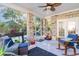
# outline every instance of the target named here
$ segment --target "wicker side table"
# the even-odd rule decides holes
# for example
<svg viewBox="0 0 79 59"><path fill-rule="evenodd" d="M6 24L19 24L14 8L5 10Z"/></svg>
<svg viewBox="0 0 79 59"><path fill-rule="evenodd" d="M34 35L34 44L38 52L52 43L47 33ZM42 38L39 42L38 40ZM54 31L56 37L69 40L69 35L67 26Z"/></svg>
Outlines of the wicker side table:
<svg viewBox="0 0 79 59"><path fill-rule="evenodd" d="M18 48L18 55L28 55L28 44L26 43L21 43Z"/></svg>

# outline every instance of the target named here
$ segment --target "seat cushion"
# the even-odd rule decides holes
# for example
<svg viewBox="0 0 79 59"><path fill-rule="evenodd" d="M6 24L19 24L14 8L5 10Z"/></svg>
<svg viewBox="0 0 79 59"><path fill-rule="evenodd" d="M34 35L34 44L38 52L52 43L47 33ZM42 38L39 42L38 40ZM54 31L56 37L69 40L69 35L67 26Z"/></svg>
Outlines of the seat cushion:
<svg viewBox="0 0 79 59"><path fill-rule="evenodd" d="M17 43L13 45L5 50L6 52L10 52L14 51L18 49L19 43Z"/></svg>
<svg viewBox="0 0 79 59"><path fill-rule="evenodd" d="M8 46L7 47L11 47L14 43L10 37L6 39L5 38L4 45L8 44ZM8 43L9 43L9 44Z"/></svg>
<svg viewBox="0 0 79 59"><path fill-rule="evenodd" d="M28 47L28 43L20 43L19 45L19 49L20 48Z"/></svg>
<svg viewBox="0 0 79 59"><path fill-rule="evenodd" d="M10 38L6 38L4 41L4 45L8 44L8 43L10 40Z"/></svg>
<svg viewBox="0 0 79 59"><path fill-rule="evenodd" d="M74 42L69 42L68 46L74 46Z"/></svg>
<svg viewBox="0 0 79 59"><path fill-rule="evenodd" d="M73 41L76 41L78 37L78 35L76 34L70 34L66 37L68 38L72 38Z"/></svg>
<svg viewBox="0 0 79 59"><path fill-rule="evenodd" d="M73 35L73 41L76 41L78 39L78 35Z"/></svg>
<svg viewBox="0 0 79 59"><path fill-rule="evenodd" d="M66 42L63 40L59 40L60 43L64 44Z"/></svg>
<svg viewBox="0 0 79 59"><path fill-rule="evenodd" d="M11 38L9 38L10 42L9 41L8 47L11 47L14 43Z"/></svg>

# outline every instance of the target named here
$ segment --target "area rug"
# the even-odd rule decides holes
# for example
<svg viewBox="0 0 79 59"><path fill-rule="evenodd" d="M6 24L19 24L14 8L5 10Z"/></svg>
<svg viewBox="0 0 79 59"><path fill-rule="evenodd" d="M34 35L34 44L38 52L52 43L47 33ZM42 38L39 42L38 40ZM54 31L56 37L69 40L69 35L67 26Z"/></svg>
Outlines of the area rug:
<svg viewBox="0 0 79 59"><path fill-rule="evenodd" d="M44 50L38 47L36 47L28 51L28 56L56 56L56 55Z"/></svg>
<svg viewBox="0 0 79 59"><path fill-rule="evenodd" d="M58 46L58 42L55 40L51 40L49 41L45 40L45 41L38 43L37 46L38 47L44 50L54 54L58 56L65 56L64 53L66 51L58 49L57 50ZM67 50L68 54L67 52L68 55L73 55L73 49L69 49ZM77 55L75 56L79 56L79 49L76 49ZM61 44L61 48L63 49L64 48Z"/></svg>

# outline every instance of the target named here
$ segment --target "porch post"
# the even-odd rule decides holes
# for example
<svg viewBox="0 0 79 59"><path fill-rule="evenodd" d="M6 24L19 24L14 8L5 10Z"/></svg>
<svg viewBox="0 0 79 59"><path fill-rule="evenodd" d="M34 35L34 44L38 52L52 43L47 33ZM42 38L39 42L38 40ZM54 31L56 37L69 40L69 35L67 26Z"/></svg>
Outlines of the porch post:
<svg viewBox="0 0 79 59"><path fill-rule="evenodd" d="M28 11L27 20L27 36L32 36L33 38L34 34L34 27L33 29L34 25L33 18L33 14L29 12Z"/></svg>

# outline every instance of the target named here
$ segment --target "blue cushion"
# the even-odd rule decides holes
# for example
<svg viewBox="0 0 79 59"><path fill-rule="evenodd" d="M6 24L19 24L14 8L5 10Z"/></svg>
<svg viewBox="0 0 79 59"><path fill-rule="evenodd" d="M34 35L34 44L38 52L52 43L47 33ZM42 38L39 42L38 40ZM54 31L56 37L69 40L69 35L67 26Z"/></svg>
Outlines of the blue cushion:
<svg viewBox="0 0 79 59"><path fill-rule="evenodd" d="M64 44L66 42L63 40L59 40L60 43Z"/></svg>
<svg viewBox="0 0 79 59"><path fill-rule="evenodd" d="M73 35L73 41L76 41L78 37L78 35Z"/></svg>
<svg viewBox="0 0 79 59"><path fill-rule="evenodd" d="M14 43L10 37L10 41L8 47L11 47Z"/></svg>
<svg viewBox="0 0 79 59"><path fill-rule="evenodd" d="M72 41L76 41L78 37L78 35L76 34L70 34L66 37L71 38L72 38ZM69 42L69 46L74 46L74 42Z"/></svg>
<svg viewBox="0 0 79 59"><path fill-rule="evenodd" d="M70 34L66 37L68 38L72 38L72 40L70 41L76 41L78 37L78 35L76 34ZM68 46L74 46L74 42L70 42L69 42ZM58 41L63 44L65 43L65 41L61 39L61 40Z"/></svg>
<svg viewBox="0 0 79 59"><path fill-rule="evenodd" d="M21 43L20 45L19 43L19 48L23 48L28 47L28 43Z"/></svg>
<svg viewBox="0 0 79 59"><path fill-rule="evenodd" d="M68 36L68 38L72 38L73 41L76 41L78 37L78 35L76 34L68 34L67 38Z"/></svg>
<svg viewBox="0 0 79 59"><path fill-rule="evenodd" d="M69 42L68 46L74 46L74 42Z"/></svg>
<svg viewBox="0 0 79 59"><path fill-rule="evenodd" d="M8 44L8 47L11 47L14 43L11 38L7 38L9 39L5 39L4 44L4 45ZM9 45L8 43L9 41Z"/></svg>
<svg viewBox="0 0 79 59"><path fill-rule="evenodd" d="M68 46L74 46L74 42L69 42ZM63 44L66 42L63 40L59 40L60 43Z"/></svg>
<svg viewBox="0 0 79 59"><path fill-rule="evenodd" d="M10 38L6 39L5 38L4 45L6 45L10 40Z"/></svg>

